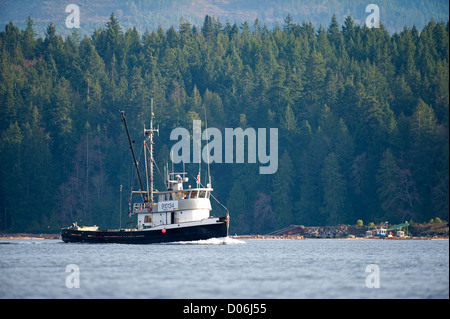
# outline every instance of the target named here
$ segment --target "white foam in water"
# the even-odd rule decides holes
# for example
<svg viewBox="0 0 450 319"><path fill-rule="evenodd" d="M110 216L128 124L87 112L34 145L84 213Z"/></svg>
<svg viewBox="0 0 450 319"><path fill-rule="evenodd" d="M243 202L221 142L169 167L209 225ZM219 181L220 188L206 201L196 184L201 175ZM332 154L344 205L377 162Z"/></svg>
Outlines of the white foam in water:
<svg viewBox="0 0 450 319"><path fill-rule="evenodd" d="M178 244L197 245L226 245L241 244L245 244L246 242L244 241L228 237L223 237L219 238L212 238L204 240L188 241L175 242L172 244Z"/></svg>

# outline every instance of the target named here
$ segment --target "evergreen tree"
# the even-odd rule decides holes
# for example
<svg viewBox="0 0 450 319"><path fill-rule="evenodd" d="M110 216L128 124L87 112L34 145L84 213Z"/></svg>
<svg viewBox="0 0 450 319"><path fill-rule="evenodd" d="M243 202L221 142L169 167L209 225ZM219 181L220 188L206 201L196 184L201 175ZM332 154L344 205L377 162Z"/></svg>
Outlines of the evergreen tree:
<svg viewBox="0 0 450 319"><path fill-rule="evenodd" d="M304 88L303 95L307 103L312 103L319 102L319 100L323 95L324 91L324 82L326 74L325 66L325 62L321 54L313 48L310 53L307 61L306 62L306 69L304 73Z"/></svg>
<svg viewBox="0 0 450 319"><path fill-rule="evenodd" d="M321 179L323 187L323 203L321 208L321 212L328 224L335 225L343 220L344 220L345 208L346 189L345 180L341 174L339 165L335 153L331 153L325 158L321 174Z"/></svg>
<svg viewBox="0 0 450 319"><path fill-rule="evenodd" d="M333 15L327 32L327 36L330 42L335 48L335 49L339 49L340 46L342 46L342 35L339 29L339 26L336 17L336 15Z"/></svg>
<svg viewBox="0 0 450 319"><path fill-rule="evenodd" d="M278 228L283 228L289 226L293 222L294 218L292 188L294 185L294 173L292 161L287 151L284 151L280 159L278 170L274 177L272 196L273 206Z"/></svg>
<svg viewBox="0 0 450 319"><path fill-rule="evenodd" d="M24 137L20 128L17 122L15 122L2 132L0 144L0 170L2 177L2 181L0 190L2 196L0 196L3 211L5 216L2 220L4 229L12 231L19 231L24 230L31 219L27 219L27 207L23 205L17 205L17 202L24 197L24 186L22 160L23 156L21 150L23 149L22 144L24 141Z"/></svg>
<svg viewBox="0 0 450 319"><path fill-rule="evenodd" d="M230 212L230 219L233 218L236 222L230 230L231 233L236 232L248 232L250 225L246 222L246 218L245 214L246 212L247 198L239 180L234 182L234 183L230 191L226 206Z"/></svg>
<svg viewBox="0 0 450 319"><path fill-rule="evenodd" d="M387 218L399 223L406 220L415 219L416 215L415 209L419 199L417 191L410 170L406 167L403 161L399 162L403 165L399 166L390 149L388 149L383 153L383 157L380 163L380 167L377 174L378 192L381 202L381 206L385 212Z"/></svg>
<svg viewBox="0 0 450 319"><path fill-rule="evenodd" d="M26 27L22 34L22 49L24 57L28 59L32 59L34 57L36 45L35 39L36 33L33 28L34 22L31 18L32 17L28 16L26 22Z"/></svg>

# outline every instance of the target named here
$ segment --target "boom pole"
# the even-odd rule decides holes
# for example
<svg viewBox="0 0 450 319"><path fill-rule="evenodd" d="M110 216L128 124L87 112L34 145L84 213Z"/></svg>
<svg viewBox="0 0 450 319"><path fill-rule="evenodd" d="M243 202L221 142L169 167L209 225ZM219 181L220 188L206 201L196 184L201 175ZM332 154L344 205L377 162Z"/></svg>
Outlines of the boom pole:
<svg viewBox="0 0 450 319"><path fill-rule="evenodd" d="M129 147L130 147L133 159L139 182L140 188L141 193L142 191L143 193L144 189L140 173L134 150L133 143L132 143L128 128L126 121L125 115L125 111L120 111L122 119L122 121L124 124L126 131L129 143ZM145 197L144 200L145 201L146 201Z"/></svg>

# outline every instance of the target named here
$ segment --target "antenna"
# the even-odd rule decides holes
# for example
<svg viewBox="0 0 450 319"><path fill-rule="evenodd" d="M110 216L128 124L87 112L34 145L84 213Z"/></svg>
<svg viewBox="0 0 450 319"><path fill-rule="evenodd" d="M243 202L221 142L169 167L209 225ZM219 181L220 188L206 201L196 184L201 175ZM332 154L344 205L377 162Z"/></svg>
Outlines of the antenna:
<svg viewBox="0 0 450 319"><path fill-rule="evenodd" d="M166 165L164 165L164 178L163 180L164 184L166 187L167 189L167 176Z"/></svg>
<svg viewBox="0 0 450 319"><path fill-rule="evenodd" d="M171 148L171 165L172 165L171 169L171 173L174 173L175 172L174 169L173 155L173 151Z"/></svg>
<svg viewBox="0 0 450 319"><path fill-rule="evenodd" d="M201 176L201 161L202 163L201 158L201 127L200 130L200 142L199 140L200 146L198 150L199 152L199 172L196 180L197 184L196 187L199 188L199 187L201 183L200 184Z"/></svg>
<svg viewBox="0 0 450 319"><path fill-rule="evenodd" d="M208 140L208 142L206 146L207 155L207 159L208 177L208 181L207 186L211 187L211 179L210 170L209 147L209 138L207 130L208 128L207 122L206 105L204 109L205 113L205 130L206 136Z"/></svg>

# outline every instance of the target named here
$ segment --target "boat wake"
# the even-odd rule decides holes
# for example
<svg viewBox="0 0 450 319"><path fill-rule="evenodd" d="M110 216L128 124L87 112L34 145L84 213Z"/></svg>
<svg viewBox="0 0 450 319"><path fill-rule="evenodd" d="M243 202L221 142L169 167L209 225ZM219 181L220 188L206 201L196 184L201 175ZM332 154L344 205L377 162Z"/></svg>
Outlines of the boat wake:
<svg viewBox="0 0 450 319"><path fill-rule="evenodd" d="M246 242L241 240L228 237L222 237L218 238L212 238L203 240L187 241L183 241L170 243L168 244L179 245L230 245L241 244L245 244Z"/></svg>

